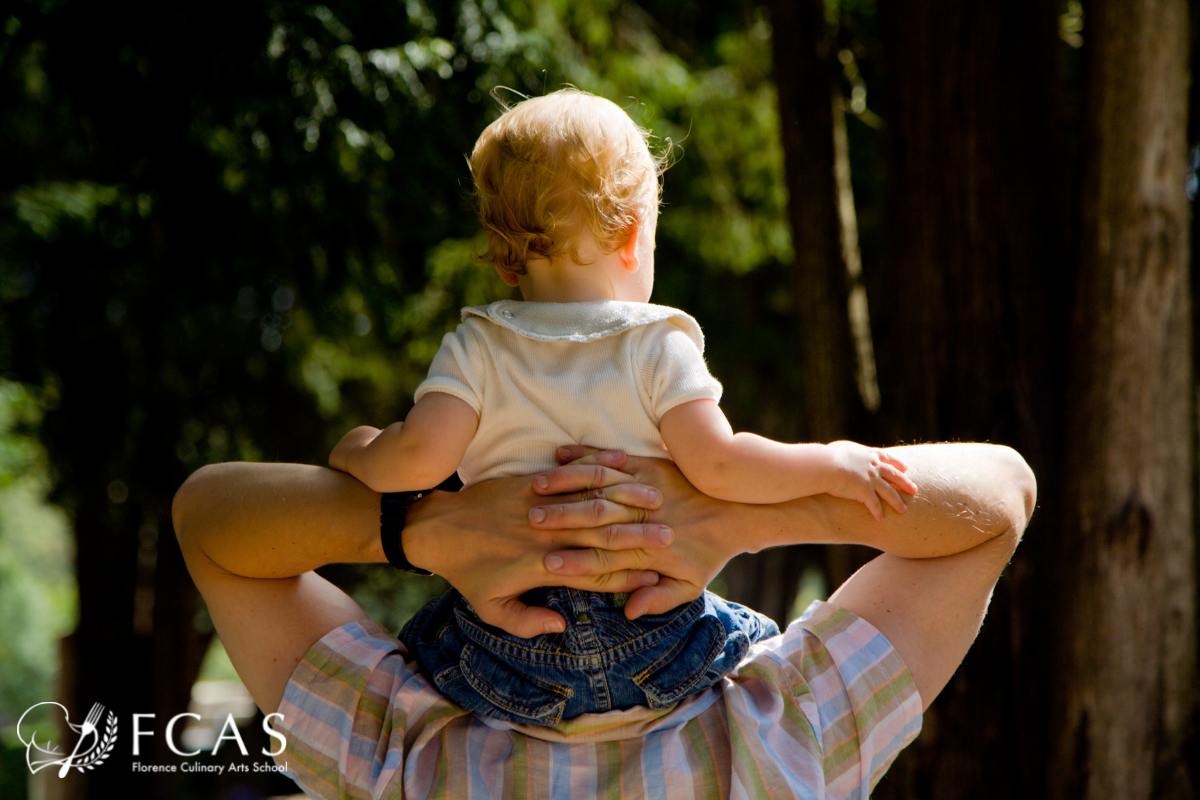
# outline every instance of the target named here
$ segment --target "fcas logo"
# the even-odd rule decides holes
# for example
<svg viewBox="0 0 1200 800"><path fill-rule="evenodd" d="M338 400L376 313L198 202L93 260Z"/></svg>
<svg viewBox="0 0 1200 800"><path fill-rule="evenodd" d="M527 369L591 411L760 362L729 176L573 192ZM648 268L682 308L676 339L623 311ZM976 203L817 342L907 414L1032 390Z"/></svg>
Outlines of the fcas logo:
<svg viewBox="0 0 1200 800"><path fill-rule="evenodd" d="M109 711L101 729L104 706L98 703L94 704L82 724L72 724L68 710L58 702L42 702L27 709L18 722L17 733L20 740L26 747L26 761L32 773L36 773L48 767L58 766L58 777L63 778L73 768L80 771L91 770L109 757L115 742L117 730L117 720L113 713ZM47 738L43 743L38 741L39 728L35 724L40 718L55 722L61 720L68 729L79 735L74 742L61 745ZM40 709L34 717L29 716L36 709Z"/></svg>

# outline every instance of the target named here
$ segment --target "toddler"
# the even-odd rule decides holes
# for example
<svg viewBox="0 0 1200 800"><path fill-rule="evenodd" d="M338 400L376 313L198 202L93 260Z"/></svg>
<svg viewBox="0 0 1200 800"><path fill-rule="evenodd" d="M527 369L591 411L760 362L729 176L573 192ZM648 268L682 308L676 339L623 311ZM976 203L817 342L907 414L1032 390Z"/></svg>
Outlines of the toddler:
<svg viewBox="0 0 1200 800"><path fill-rule="evenodd" d="M650 155L645 133L614 103L571 88L515 105L483 131L469 159L489 246L484 257L524 299L464 309L458 330L446 335L406 420L383 429L356 427L336 445L329 462L380 492L417 491L436 485L457 470L465 485L503 476L527 475L554 467L555 448L568 442L622 450L631 455L670 458L699 490L719 499L766 504L822 493L861 501L880 520L885 502L900 512L906 508L898 492L917 492L894 455L852 443L782 444L749 433L734 433L718 405L722 389L704 365L702 332L690 315L650 303L662 163ZM428 604L404 627L401 638L444 695L470 711L513 722L551 725L582 714L641 705L662 708L716 683L740 661L753 642L779 633L770 619L707 592L699 599L661 615L627 619L619 596L550 586L526 594L524 601L557 610L567 622L531 639L519 638L483 623L455 590Z"/></svg>

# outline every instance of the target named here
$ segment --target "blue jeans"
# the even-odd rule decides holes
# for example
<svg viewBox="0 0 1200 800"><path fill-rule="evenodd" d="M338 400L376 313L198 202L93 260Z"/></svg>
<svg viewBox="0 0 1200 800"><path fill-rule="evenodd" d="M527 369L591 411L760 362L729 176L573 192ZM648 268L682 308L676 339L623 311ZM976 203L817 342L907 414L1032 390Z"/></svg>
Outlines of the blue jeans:
<svg viewBox="0 0 1200 800"><path fill-rule="evenodd" d="M399 637L446 697L477 714L508 721L548 726L582 714L645 705L660 709L716 683L742 660L752 643L779 634L778 627L767 617L707 592L699 599L660 615L645 615L634 621L625 620L623 609L612 606L612 595L546 586L521 597L528 604L548 607L562 614L567 623L566 632L521 639L483 622L455 589L428 603L402 629Z"/></svg>

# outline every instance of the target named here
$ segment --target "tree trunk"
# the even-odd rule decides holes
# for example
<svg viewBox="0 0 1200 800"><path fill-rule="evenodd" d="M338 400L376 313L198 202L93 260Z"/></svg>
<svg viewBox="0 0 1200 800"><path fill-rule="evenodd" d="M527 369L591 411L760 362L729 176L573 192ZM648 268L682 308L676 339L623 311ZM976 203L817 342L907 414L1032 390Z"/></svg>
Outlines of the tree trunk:
<svg viewBox="0 0 1200 800"><path fill-rule="evenodd" d="M839 219L839 188L835 171L834 112L841 113L834 105L833 39L824 18L824 5L816 0L770 0L773 53L794 256L793 276L798 323L797 365L803 385L794 411L801 440L825 442L852 437L864 410L855 383L855 352L851 334L846 263L843 256L843 231ZM805 564L812 562L813 554L798 547L738 558L724 572L729 596L786 624ZM849 573L844 548L832 551L834 581Z"/></svg>
<svg viewBox="0 0 1200 800"><path fill-rule="evenodd" d="M1058 121L1063 111L1056 3L1040 0L958 3L912 0L880 7L891 99L886 112L887 210L886 274L867 285L882 290L872 298L885 429L892 440L977 440L1013 445L1029 460L1039 478L1040 505L1030 535L1000 583L978 641L942 696L926 714L924 732L876 790L876 799L1038 798L1047 737L1043 714L1049 700L1045 587L1053 584L1050 543L1056 532L1058 477L1062 473L1061 396L1064 391L1067 288L1070 284L1063 210L1069 198L1065 151Z"/></svg>
<svg viewBox="0 0 1200 800"><path fill-rule="evenodd" d="M826 442L848 436L863 405L858 399L854 376L855 359L849 318L847 280L838 212L839 193L835 175L834 124L834 43L824 17L824 4L813 0L769 2L773 32L773 49L794 255L795 296L800 327L798 361L803 387L798 409L803 440Z"/></svg>
<svg viewBox="0 0 1200 800"><path fill-rule="evenodd" d="M1124 0L1085 7L1085 138L1087 157L1082 198L1081 263L1072 332L1072 413L1067 431L1071 459L1065 496L1069 523L1062 536L1063 632L1054 662L1058 701L1052 729L1051 774L1064 776L1047 796L1055 798L1191 798L1197 793L1185 750L1196 721L1195 428L1189 269L1189 211L1183 189L1186 142L1188 51L1187 0Z"/></svg>

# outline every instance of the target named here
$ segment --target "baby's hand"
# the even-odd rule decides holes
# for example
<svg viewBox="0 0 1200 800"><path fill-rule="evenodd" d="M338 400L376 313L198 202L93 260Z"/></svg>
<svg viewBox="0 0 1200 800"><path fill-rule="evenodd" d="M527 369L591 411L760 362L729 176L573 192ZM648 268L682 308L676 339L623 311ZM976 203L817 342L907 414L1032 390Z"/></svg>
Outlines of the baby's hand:
<svg viewBox="0 0 1200 800"><path fill-rule="evenodd" d="M838 441L826 445L830 461L830 483L827 493L836 497L862 502L877 520L883 520L883 501L902 514L908 508L896 490L915 496L918 486L904 474L908 467L888 450L867 447L850 441Z"/></svg>

